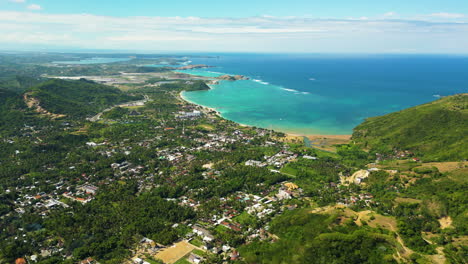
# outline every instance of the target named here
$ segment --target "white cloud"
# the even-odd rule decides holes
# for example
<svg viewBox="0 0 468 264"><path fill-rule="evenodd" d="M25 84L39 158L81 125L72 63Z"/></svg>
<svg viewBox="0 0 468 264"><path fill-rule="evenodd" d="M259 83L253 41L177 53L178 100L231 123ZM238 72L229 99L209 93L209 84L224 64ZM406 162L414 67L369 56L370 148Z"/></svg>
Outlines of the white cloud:
<svg viewBox="0 0 468 264"><path fill-rule="evenodd" d="M164 41L206 41L211 39L209 38L193 37L181 35L178 36L176 35L169 36L165 35L142 35L128 34L130 35L125 35L108 37L107 40L112 41L136 42L145 41L155 42Z"/></svg>
<svg viewBox="0 0 468 264"><path fill-rule="evenodd" d="M310 32L308 33L317 32L324 32L324 29L308 28L261 28L254 26L247 26L243 27L224 27L226 28L221 27L217 28L203 27L196 27L189 29L194 32L199 32L217 34L250 34L259 33L263 34L282 33L303 33Z"/></svg>
<svg viewBox="0 0 468 264"><path fill-rule="evenodd" d="M27 1L25 0L9 0L10 2L17 3L24 3Z"/></svg>
<svg viewBox="0 0 468 264"><path fill-rule="evenodd" d="M448 13L443 12L439 13L435 13L428 15L431 17L439 18L450 19L454 19L465 18L466 16L465 14L455 13Z"/></svg>
<svg viewBox="0 0 468 264"><path fill-rule="evenodd" d="M27 6L27 9L32 10L40 10L43 8L39 5L35 4L31 4Z"/></svg>
<svg viewBox="0 0 468 264"><path fill-rule="evenodd" d="M419 50L424 53L432 50L468 53L468 22L463 21L464 17L459 16L454 22L454 16L436 17L428 15L406 20L400 18L394 13L388 13L380 18L318 19L299 17L277 17L267 16L243 18L160 17L113 17L84 14L72 14L68 15L27 12L0 11L0 48L8 43L11 47L15 43L52 45L60 43L61 45L86 48L152 50L193 50L216 51L259 51L270 52L274 51L337 52L375 52L393 50Z"/></svg>
<svg viewBox="0 0 468 264"><path fill-rule="evenodd" d="M397 13L390 11L392 12L388 12L384 14L383 13L383 17L389 18L392 17L397 16Z"/></svg>

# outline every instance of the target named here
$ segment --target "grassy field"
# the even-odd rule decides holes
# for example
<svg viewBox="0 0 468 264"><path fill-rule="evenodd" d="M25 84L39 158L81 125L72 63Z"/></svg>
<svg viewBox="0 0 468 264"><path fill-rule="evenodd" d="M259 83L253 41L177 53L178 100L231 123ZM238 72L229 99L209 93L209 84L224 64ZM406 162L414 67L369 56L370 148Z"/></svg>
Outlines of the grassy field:
<svg viewBox="0 0 468 264"><path fill-rule="evenodd" d="M182 258L180 259L176 262L173 264L193 264L186 259L188 258Z"/></svg>
<svg viewBox="0 0 468 264"><path fill-rule="evenodd" d="M199 247L203 246L203 242L198 238L196 237L190 241L191 244L196 246Z"/></svg>
<svg viewBox="0 0 468 264"><path fill-rule="evenodd" d="M256 218L245 211L239 215L235 217L232 219L233 221L238 223L242 225L244 225L254 222Z"/></svg>
<svg viewBox="0 0 468 264"><path fill-rule="evenodd" d="M220 233L224 233L228 231L229 229L227 227L220 225L219 225L215 227L216 232Z"/></svg>

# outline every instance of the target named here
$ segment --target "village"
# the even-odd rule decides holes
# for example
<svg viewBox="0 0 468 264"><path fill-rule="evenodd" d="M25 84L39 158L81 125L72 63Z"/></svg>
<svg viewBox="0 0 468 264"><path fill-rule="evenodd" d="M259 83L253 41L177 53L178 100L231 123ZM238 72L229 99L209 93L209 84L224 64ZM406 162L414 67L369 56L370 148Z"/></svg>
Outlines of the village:
<svg viewBox="0 0 468 264"><path fill-rule="evenodd" d="M303 152L301 146L295 148L281 140L282 135L271 130L242 126L221 118L216 110L185 102L177 93L170 90L164 94L174 103L165 109L158 107L161 99L144 93L144 99L110 107L84 121L74 120L60 122L55 126L24 126L22 134L3 140L9 144L14 144L26 138L39 146L44 144L43 139L52 129L80 135L88 133L92 127L102 128L120 126L133 129L127 133L122 129L120 133L104 130L74 148L78 154L67 153L64 162L67 166L48 166L49 179L24 178L20 180L28 183L5 191L16 195L14 212L1 217L21 216L25 214L36 214L45 219L54 212L79 206L90 206L103 189L110 185L136 181L139 193L157 190L177 189L183 195L171 195L163 199L194 211L197 219L172 224L172 228L180 234L180 238L171 244L164 245L156 242L154 238L142 237L131 251L126 263L144 264L163 263L169 264L196 263L230 263L243 258L236 247L254 241L277 241L279 237L269 232L269 223L276 216L297 208L299 204L310 204L311 200L300 184L293 183L296 176L283 168L300 161L320 162L321 158L309 151ZM324 184L316 193L318 201L331 193L337 203L346 206L370 207L374 205L373 197L370 193L355 192L347 187L351 184L360 185L374 168L352 175L342 176L338 183ZM230 180L227 172L233 164L238 164L245 173L260 174L272 179L265 183L265 179L232 189L228 186L217 186L216 182L223 183ZM24 258L31 262L52 256L71 257L69 253L65 253L62 239L50 243L39 245L40 251ZM160 89L173 83L163 79L149 85L153 88ZM18 229L15 239L30 240L25 230ZM204 181L212 182L217 190L195 183ZM80 263L100 263L90 256ZM22 151L17 149L18 164L20 164ZM249 153L238 152L241 148L252 149ZM183 84L190 86L194 82L184 80ZM79 155L87 156L87 162L83 162Z"/></svg>

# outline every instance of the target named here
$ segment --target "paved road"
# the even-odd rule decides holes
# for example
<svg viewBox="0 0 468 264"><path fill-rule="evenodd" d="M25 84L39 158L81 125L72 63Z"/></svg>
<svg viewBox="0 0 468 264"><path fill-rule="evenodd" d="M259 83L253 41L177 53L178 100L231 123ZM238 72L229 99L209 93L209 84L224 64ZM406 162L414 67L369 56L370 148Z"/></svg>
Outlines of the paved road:
<svg viewBox="0 0 468 264"><path fill-rule="evenodd" d="M100 120L102 115L106 112L107 112L117 107L127 107L132 106L143 105L150 100L148 96L146 95L144 95L144 99L142 100L135 101L129 102L123 104L115 105L109 108L105 109L99 113L94 116L90 118L87 119L92 122L96 122Z"/></svg>

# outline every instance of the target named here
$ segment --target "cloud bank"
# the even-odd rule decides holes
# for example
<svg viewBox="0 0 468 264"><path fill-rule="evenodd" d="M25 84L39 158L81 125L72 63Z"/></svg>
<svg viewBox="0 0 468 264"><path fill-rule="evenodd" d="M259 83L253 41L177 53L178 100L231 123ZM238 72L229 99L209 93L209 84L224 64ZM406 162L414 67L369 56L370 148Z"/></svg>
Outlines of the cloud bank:
<svg viewBox="0 0 468 264"><path fill-rule="evenodd" d="M43 8L39 5L35 4L31 4L27 6L27 9L32 10L40 10Z"/></svg>
<svg viewBox="0 0 468 264"><path fill-rule="evenodd" d="M463 14L437 13L406 18L402 18L392 11L375 18L319 19L295 17L277 17L267 16L244 18L156 17L113 17L84 14L76 14L66 15L29 12L0 11L0 48L22 45L31 49L38 46L65 47L92 49L118 49L150 51L241 51L264 52L362 52L366 53L371 52L468 53L468 16ZM42 9L37 5L30 5L29 9L36 10Z"/></svg>

